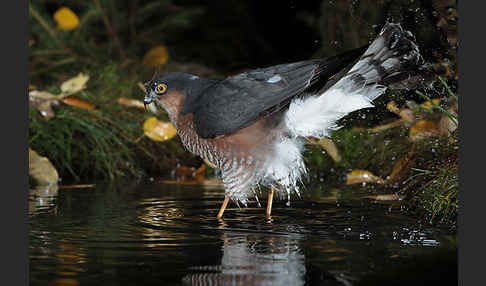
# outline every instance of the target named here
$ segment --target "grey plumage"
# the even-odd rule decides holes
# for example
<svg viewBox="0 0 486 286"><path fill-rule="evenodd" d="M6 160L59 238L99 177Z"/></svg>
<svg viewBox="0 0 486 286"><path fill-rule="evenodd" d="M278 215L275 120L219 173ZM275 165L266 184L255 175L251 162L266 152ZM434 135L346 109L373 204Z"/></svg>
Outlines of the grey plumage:
<svg viewBox="0 0 486 286"><path fill-rule="evenodd" d="M253 70L220 80L206 79L183 73L171 73L157 77L148 84L147 102L155 101L166 109L185 147L191 152L202 157L221 169L227 196L236 201L245 202L255 188L261 185L274 187L279 195L297 190L297 184L306 171L302 156L304 137L321 137L337 127L335 122L350 112L363 108L372 107L371 101L382 94L389 87L409 88L423 84L430 74L423 67L423 61L413 37L409 32L403 30L400 25L388 23L374 41L367 47L360 48L334 57L280 65ZM156 87L161 84L167 84L167 92L157 94Z"/></svg>

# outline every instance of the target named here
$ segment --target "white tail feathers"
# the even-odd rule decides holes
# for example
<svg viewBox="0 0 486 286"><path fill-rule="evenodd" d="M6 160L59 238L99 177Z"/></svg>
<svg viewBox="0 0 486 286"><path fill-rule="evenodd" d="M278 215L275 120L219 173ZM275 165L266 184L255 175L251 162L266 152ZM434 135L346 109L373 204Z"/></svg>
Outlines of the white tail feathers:
<svg viewBox="0 0 486 286"><path fill-rule="evenodd" d="M332 86L314 95L308 95L301 98L297 98L292 101L286 114L285 122L292 136L313 137L319 138L327 135L330 130L337 129L336 121L351 112L364 108L373 107L371 102L385 92L386 88L382 82L393 83L390 79L403 73L417 69L421 64L422 60L417 46L411 33L403 30L399 24L388 23L384 27L377 38L373 41L357 62Z"/></svg>
<svg viewBox="0 0 486 286"><path fill-rule="evenodd" d="M302 99L298 98L292 101L286 116L286 124L293 136L310 137L320 138L327 135L329 131L337 129L336 121L340 119L351 112L364 108L373 107L370 98L370 93L374 95L384 92L384 87L376 85L372 87L363 88L354 93L348 93L345 87L346 83L346 79L344 77L341 81L321 95L311 96Z"/></svg>

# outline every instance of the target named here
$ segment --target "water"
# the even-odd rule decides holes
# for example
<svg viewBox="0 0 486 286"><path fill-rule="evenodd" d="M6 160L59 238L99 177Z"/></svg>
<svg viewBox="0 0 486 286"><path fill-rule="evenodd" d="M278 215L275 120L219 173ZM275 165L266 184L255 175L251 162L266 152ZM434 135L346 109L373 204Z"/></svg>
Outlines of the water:
<svg viewBox="0 0 486 286"><path fill-rule="evenodd" d="M264 209L251 202L246 209L230 204L221 221L214 218L223 200L223 190L219 188L162 184L112 186L98 183L95 188L55 190L32 190L29 212L29 264L31 285L344 285L393 285L432 285L457 285L457 262L455 236L449 229L422 225L399 205L377 204L361 198L365 194L358 190L310 190L298 198L293 198L289 208L285 200L275 201L271 221L265 218Z"/></svg>

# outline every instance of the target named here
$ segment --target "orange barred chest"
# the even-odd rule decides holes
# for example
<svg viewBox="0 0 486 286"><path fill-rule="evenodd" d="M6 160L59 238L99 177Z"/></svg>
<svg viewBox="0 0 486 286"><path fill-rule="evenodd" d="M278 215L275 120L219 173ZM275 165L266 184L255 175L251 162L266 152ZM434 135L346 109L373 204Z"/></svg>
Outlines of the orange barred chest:
<svg viewBox="0 0 486 286"><path fill-rule="evenodd" d="M178 133L185 148L192 153L201 157L224 171L228 171L232 169L243 168L251 168L256 166L259 160L256 153L260 153L254 148L249 148L250 146L242 142L231 136L211 139L202 138L197 135L192 118L192 113L178 118L176 126Z"/></svg>

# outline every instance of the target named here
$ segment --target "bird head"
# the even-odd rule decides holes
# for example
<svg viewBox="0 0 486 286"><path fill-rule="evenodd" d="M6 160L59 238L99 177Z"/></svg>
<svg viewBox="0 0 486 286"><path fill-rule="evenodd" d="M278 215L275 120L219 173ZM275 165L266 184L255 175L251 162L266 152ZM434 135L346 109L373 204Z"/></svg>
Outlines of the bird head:
<svg viewBox="0 0 486 286"><path fill-rule="evenodd" d="M198 79L198 77L193 75L177 72L167 73L163 75L157 76L155 78L144 84L146 90L146 94L144 100L144 105L150 104L153 102L157 103L158 100L163 100L163 97L169 94L174 91L178 91L183 93L190 85L192 80Z"/></svg>
<svg viewBox="0 0 486 286"><path fill-rule="evenodd" d="M156 106L161 105L169 112L170 106L175 104L175 101L181 101L180 104L184 103L184 108L190 108L204 90L215 82L215 80L201 78L195 75L179 72L172 72L157 76L148 82L144 84L146 90L146 94L144 100L144 106L148 105L152 103L156 103Z"/></svg>

